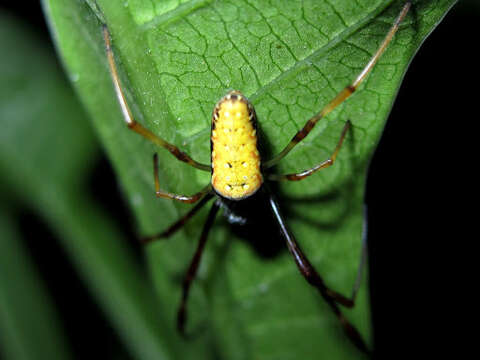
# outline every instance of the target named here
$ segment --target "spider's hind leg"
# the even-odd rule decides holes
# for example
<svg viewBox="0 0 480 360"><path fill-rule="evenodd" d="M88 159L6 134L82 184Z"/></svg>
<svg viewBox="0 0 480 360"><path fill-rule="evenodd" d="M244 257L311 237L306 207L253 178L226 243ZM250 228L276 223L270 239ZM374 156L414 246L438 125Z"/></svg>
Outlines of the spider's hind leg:
<svg viewBox="0 0 480 360"><path fill-rule="evenodd" d="M161 198L165 198L191 204L195 203L205 196L207 194L211 193L212 191L211 185L209 184L200 191L192 195L181 195L167 192L160 189L159 173L158 160L158 156L156 152L153 157L154 167L154 175L155 193L157 197Z"/></svg>
<svg viewBox="0 0 480 360"><path fill-rule="evenodd" d="M354 93L370 72L374 67L378 60L384 52L388 45L399 28L400 24L407 14L411 6L411 1L406 1L406 2L377 50L366 65L353 81L342 90L316 114L307 121L303 127L293 137L283 150L271 159L265 162L262 166L266 169L275 165L282 159L299 143L312 131L318 121L327 115Z"/></svg>
<svg viewBox="0 0 480 360"><path fill-rule="evenodd" d="M129 128L158 146L164 148L179 160L186 163L191 166L204 171L211 171L211 166L209 165L200 163L192 159L190 156L183 152L176 146L166 141L153 133L135 120L126 99L120 80L111 44L111 37L107 26L104 23L103 28L103 35L108 63L109 69L116 94L118 102L121 108L123 117L125 122Z"/></svg>
<svg viewBox="0 0 480 360"><path fill-rule="evenodd" d="M350 120L348 120L345 125L342 131L340 138L336 147L334 151L328 159L313 167L309 169L296 173L287 174L283 175L277 174L269 174L268 177L269 180L277 181L281 180L296 181L303 180L317 171L331 166L333 165L340 150L344 141L346 135L351 126Z"/></svg>

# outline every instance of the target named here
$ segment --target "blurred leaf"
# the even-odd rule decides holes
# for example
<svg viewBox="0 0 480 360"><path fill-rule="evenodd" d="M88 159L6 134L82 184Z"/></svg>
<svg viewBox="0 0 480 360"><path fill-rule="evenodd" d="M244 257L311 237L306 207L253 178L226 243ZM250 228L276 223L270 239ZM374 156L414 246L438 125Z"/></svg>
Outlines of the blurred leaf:
<svg viewBox="0 0 480 360"><path fill-rule="evenodd" d="M209 163L210 113L217 100L231 88L241 90L254 103L267 146L272 154L280 151L303 124L361 71L382 40L403 5L404 1L291 1L287 0L265 1L152 1L132 0L119 6L116 2L97 0L93 12L89 4L68 0L44 0L45 5L58 47L72 80L91 115L139 222L142 235L161 231L187 210L188 206L154 198L151 155L159 151L161 187L171 192L190 194L199 190L209 181L209 175L177 161L164 150L155 148L145 140L127 130L122 119L109 76L98 16L106 20L112 34L114 50L129 103L139 121L201 162ZM417 1L385 54L356 94L316 126L315 130L283 160L277 170L283 173L306 169L329 157L347 118L353 122L353 128L334 166L299 183L281 183L279 192L289 216L288 221L305 251L331 286L347 294L352 290L360 257L362 222L362 205L367 165L380 135L405 71L415 52L453 4L455 0ZM359 354L342 332L337 320L316 292L301 277L287 251L272 260L261 259L245 242L232 235L222 221L218 221L211 236L190 301L191 327L204 329L202 334L185 343L178 358L279 359L311 358L313 354L328 354L329 359L358 358ZM168 241L159 242L149 247L150 264L162 308L174 337L175 314L181 287L178 280L188 265L205 216L205 210L181 232ZM350 320L370 339L367 287L364 283L355 310L346 312Z"/></svg>
<svg viewBox="0 0 480 360"><path fill-rule="evenodd" d="M168 359L161 329L161 318L157 311L152 292L145 282L145 276L125 246L126 240L100 207L89 198L85 183L92 167L97 160L99 152L88 121L68 83L62 74L52 51L48 51L34 34L16 21L1 14L0 45L2 53L9 55L0 57L0 77L2 81L0 88L0 168L2 175L2 196L18 199L36 210L56 232L72 262L104 311L129 348L139 359ZM12 264L5 263L2 269L16 275ZM36 339L22 339L24 343L32 342Z"/></svg>
<svg viewBox="0 0 480 360"><path fill-rule="evenodd" d="M3 358L20 360L47 359L70 359L69 350L51 300L48 295L43 283L22 244L21 237L11 215L7 213L3 203L0 209L0 339Z"/></svg>

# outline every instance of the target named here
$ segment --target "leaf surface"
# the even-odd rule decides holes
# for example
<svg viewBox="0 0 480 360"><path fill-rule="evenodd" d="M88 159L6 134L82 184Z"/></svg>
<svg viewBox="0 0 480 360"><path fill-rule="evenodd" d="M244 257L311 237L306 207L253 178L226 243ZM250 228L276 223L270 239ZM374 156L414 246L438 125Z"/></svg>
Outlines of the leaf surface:
<svg viewBox="0 0 480 360"><path fill-rule="evenodd" d="M85 113L61 69L53 51L45 46L45 42L19 20L0 13L0 50L5 56L0 57L0 169L3 178L0 184L1 272L0 321L2 329L2 349L7 357L13 359L68 359L75 354L70 354L61 323L62 315L50 302L47 290L42 287L40 272L30 264L29 256L20 243L22 239L15 227L15 212L7 213L7 207L26 208L38 215L58 237L60 245L99 306L107 316L129 350L139 359L167 359L167 350L151 289L144 280L146 276L126 246L126 240L101 205L93 200L86 185L93 167L98 160L99 147ZM29 241L48 242L54 239L38 237ZM83 304L77 303L78 311L83 314Z"/></svg>
<svg viewBox="0 0 480 360"><path fill-rule="evenodd" d="M287 1L222 1L190 0L153 1L133 0L121 4L105 0L83 3L70 0L44 0L56 40L69 74L91 115L138 222L140 235L160 232L190 208L185 205L154 198L152 153L159 151L161 189L182 194L193 194L209 182L209 174L190 168L125 128L109 76L99 18L108 23L124 89L135 117L148 128L204 164L209 162L211 113L215 103L230 89L241 90L255 106L265 145L271 155L281 150L298 130L361 71L377 48L403 5L403 1ZM171 327L169 331L180 358L277 359L295 359L328 354L330 359L359 358L359 354L344 335L337 320L317 293L300 276L287 251L266 261L243 241L234 236L223 220L218 219L213 230L192 292L189 328L202 330L200 335L185 343L175 335L174 324L181 286L180 280L194 251L206 214L205 209L181 231L169 240L153 244L147 248L160 308ZM351 119L353 126L334 166L300 182L280 184L278 191L289 224L303 248L329 285L345 294L351 293L359 264L362 239L363 201L367 165L377 143L403 76L415 52L455 1L417 1L384 55L357 92L317 125L310 135L281 162L276 170L280 173L295 172L309 168L328 158L335 147L344 123ZM371 343L367 285L364 280L355 310L344 312Z"/></svg>

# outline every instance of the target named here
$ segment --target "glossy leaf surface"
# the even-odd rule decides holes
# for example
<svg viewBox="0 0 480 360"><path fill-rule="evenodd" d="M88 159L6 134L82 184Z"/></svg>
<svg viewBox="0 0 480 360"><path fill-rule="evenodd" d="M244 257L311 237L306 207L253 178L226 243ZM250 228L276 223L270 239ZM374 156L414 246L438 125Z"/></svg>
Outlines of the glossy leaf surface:
<svg viewBox="0 0 480 360"><path fill-rule="evenodd" d="M109 76L99 18L106 22L111 32L115 54L129 103L137 120L168 141L176 144L199 162L209 163L210 120L213 104L230 89L241 90L255 106L264 143L270 155L279 152L309 118L355 78L375 51L403 5L401 1L172 1L129 1L120 5L113 1L79 2L68 0L45 0L45 7L67 70L91 116L114 166L139 225L139 234L150 234L163 230L190 207L153 197L152 154L158 150L160 161L160 180L163 190L191 195L209 182L209 174L190 168L125 128ZM216 222L192 293L189 328L200 332L194 339L185 342L175 334L175 311L180 297L181 279L193 253L206 213L202 212L182 231L169 240L153 244L147 249L160 309L168 324L165 332L176 353L174 358L283 359L308 358L327 354L332 359L359 358L359 353L344 336L337 321L319 295L300 276L289 254L285 251L270 259L263 259L244 240L236 238L222 219ZM299 183L282 183L277 191L292 229L303 248L330 286L346 294L351 292L356 277L362 240L363 196L367 166L409 62L425 38L455 1L417 1L385 54L356 94L316 126L313 132L281 162L276 171L283 173L304 170L326 159L334 149L344 122L349 119L354 124L334 166ZM367 290L364 281L355 310L345 313L367 338L371 338Z"/></svg>

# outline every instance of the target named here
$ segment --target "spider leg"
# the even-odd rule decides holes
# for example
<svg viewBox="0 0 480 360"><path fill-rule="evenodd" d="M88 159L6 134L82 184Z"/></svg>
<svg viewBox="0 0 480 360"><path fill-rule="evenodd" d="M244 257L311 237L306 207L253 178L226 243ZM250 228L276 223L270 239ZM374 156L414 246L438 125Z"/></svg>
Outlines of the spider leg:
<svg viewBox="0 0 480 360"><path fill-rule="evenodd" d="M193 204L199 200L207 194L211 192L211 184L209 184L200 191L191 196L175 194L167 192L160 190L160 186L158 174L158 155L155 153L153 157L154 167L154 175L155 191L156 197L170 199L178 201L185 203Z"/></svg>
<svg viewBox="0 0 480 360"><path fill-rule="evenodd" d="M150 243L154 240L162 238L168 238L186 224L188 220L194 216L214 195L212 194L208 194L202 198L200 202L193 207L192 209L179 219L173 224L165 230L159 233L145 237L143 237L140 241L144 244Z"/></svg>
<svg viewBox="0 0 480 360"><path fill-rule="evenodd" d="M216 215L220 207L220 206L217 200L212 206L208 215L206 222L205 222L197 248L189 266L183 282L183 289L181 301L177 315L177 330L183 335L185 335L185 325L187 318L187 312L186 310L188 297L191 284L197 272L200 261L208 236L208 234L213 224Z"/></svg>
<svg viewBox="0 0 480 360"><path fill-rule="evenodd" d="M282 151L270 160L263 164L264 168L268 168L273 166L279 162L284 157L301 141L309 134L319 120L328 114L355 92L355 91L372 69L380 57L383 53L397 31L399 27L399 25L405 17L411 5L411 1L407 1L387 34L377 50L365 67L351 84L346 87L341 91L318 113L308 120L302 129L298 131L295 135Z"/></svg>
<svg viewBox="0 0 480 360"><path fill-rule="evenodd" d="M164 148L179 160L188 164L198 169L205 171L211 171L211 165L202 164L194 160L188 155L180 150L177 146L171 144L154 134L149 130L144 127L134 119L131 111L128 105L120 83L117 69L112 50L109 30L106 25L103 25L103 34L110 73L118 100L121 108L124 119L128 127L144 137L156 145Z"/></svg>
<svg viewBox="0 0 480 360"><path fill-rule="evenodd" d="M287 243L288 250L292 255L299 270L309 284L315 287L320 293L340 322L345 332L354 345L360 350L366 353L370 352L361 335L358 331L342 313L338 305L340 304L350 308L354 306L354 301L335 291L328 288L321 277L306 257L293 236L289 231L281 215L277 204L270 193L269 199L272 210L280 226L281 231Z"/></svg>
<svg viewBox="0 0 480 360"><path fill-rule="evenodd" d="M336 147L334 151L330 157L326 160L317 165L310 169L297 173L287 174L283 175L279 174L269 174L268 177L269 180L275 180L273 181L284 180L295 181L302 180L311 175L317 171L328 167L333 165L343 143L347 132L351 126L351 122L347 121L342 131L340 138Z"/></svg>

